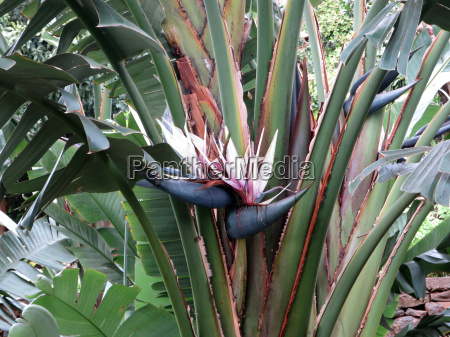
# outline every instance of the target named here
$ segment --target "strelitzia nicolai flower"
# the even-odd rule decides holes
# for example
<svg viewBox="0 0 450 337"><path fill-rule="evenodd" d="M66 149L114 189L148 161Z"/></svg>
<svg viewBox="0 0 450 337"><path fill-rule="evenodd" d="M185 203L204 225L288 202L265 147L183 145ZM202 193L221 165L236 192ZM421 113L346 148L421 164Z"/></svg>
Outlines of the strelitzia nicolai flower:
<svg viewBox="0 0 450 337"><path fill-rule="evenodd" d="M268 149L264 157L260 157L261 153L261 140L255 151L253 142L250 142L245 154L243 157L239 156L232 141L228 136L228 130L224 129L224 136L222 137L229 140L224 141L205 134L203 139L194 134L190 133L187 129L183 130L175 126L167 120L159 121L165 141L183 158L187 159L191 167L192 174L189 178L195 178L201 180L221 181L232 188L240 197L245 205L268 204L273 198L264 202L261 202L266 187L272 172L277 138L278 132L276 132Z"/></svg>
<svg viewBox="0 0 450 337"><path fill-rule="evenodd" d="M189 132L186 127L183 131L165 119L158 122L161 127L165 141L183 158L189 162L192 173L188 176L179 175L174 178L173 174L169 179L162 178L163 170L159 169L148 171L145 177L147 184L159 188L172 195L192 204L205 207L214 208L226 207L225 218L225 227L229 237L238 239L250 237L264 230L284 215L307 191L309 186L277 202L271 202L287 188L284 188L277 196L262 202L263 197L281 187L265 191L273 168L276 143L278 132L276 132L264 157L261 157L261 139L255 151L253 142L249 141L249 145L243 157L239 156L226 128L223 128L222 136L217 138L205 132L203 138ZM263 130L261 137L265 134Z"/></svg>

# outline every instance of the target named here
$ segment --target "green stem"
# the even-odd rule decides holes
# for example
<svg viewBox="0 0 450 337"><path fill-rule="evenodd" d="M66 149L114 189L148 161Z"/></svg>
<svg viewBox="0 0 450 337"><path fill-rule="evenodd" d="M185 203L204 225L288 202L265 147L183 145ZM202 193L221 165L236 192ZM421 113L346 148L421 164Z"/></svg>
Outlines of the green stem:
<svg viewBox="0 0 450 337"><path fill-rule="evenodd" d="M365 18L361 25L361 29L367 25L382 9L386 7L389 2L389 0L375 0L371 6L371 7Z"/></svg>
<svg viewBox="0 0 450 337"><path fill-rule="evenodd" d="M230 272L232 279L232 287L238 315L242 320L243 317L243 313L245 302L247 283L247 258L246 239L237 239L235 245L235 258Z"/></svg>
<svg viewBox="0 0 450 337"><path fill-rule="evenodd" d="M409 126L419 103L442 52L447 45L450 38L450 32L441 30L441 31L426 52L423 58L423 61L419 72L416 78L423 78L411 90L404 104L394 127L395 133L391 141L389 149L398 149L402 144Z"/></svg>
<svg viewBox="0 0 450 337"><path fill-rule="evenodd" d="M107 87L111 82L109 81L104 84L103 85L103 91L101 105L100 111L100 115L99 117L101 121L104 121L108 119L112 119L112 99L110 96L110 92Z"/></svg>
<svg viewBox="0 0 450 337"><path fill-rule="evenodd" d="M242 103L242 97L238 97L238 91L236 85L240 85L235 78L234 68L233 64L235 61L234 55L232 55L231 50L229 35L217 0L207 0L204 2L207 15L215 58L217 71L222 111L225 125L227 125L232 139L237 151L238 155L244 156L246 149L243 129L247 127L242 122L240 107L240 102Z"/></svg>
<svg viewBox="0 0 450 337"><path fill-rule="evenodd" d="M216 227L212 213L210 209L196 206L195 211L200 235L204 238L208 260L212 273L211 284L214 295L214 299L220 319L224 335L232 337L240 336L237 315L231 289L230 282L223 255L219 242Z"/></svg>
<svg viewBox="0 0 450 337"><path fill-rule="evenodd" d="M154 64L164 92L166 100L173 118L176 125L183 127L184 126L186 117L183 105L179 85L175 73L167 53L158 53L150 50L150 54ZM158 40L153 28L138 1L139 0L125 0L126 3L137 23L140 28L156 40Z"/></svg>
<svg viewBox="0 0 450 337"><path fill-rule="evenodd" d="M340 277L328 300L326 307L318 323L315 337L328 337L331 333L341 310L349 293L353 285L370 256L391 226L416 197L417 194L404 193L385 213L374 226L374 227L361 244Z"/></svg>
<svg viewBox="0 0 450 337"><path fill-rule="evenodd" d="M301 258L304 244L307 238L308 227L317 199L317 193L319 189L320 179L327 157L323 154L329 152L332 137L348 90L354 73L364 49L363 44L350 59L347 65L342 65L338 72L334 88L330 93L324 108L323 118L316 136L311 156L309 160L312 164L316 177L309 190L294 208L287 223L282 241L274 263L271 280L269 285L267 299L265 303L263 321L261 328L261 336L269 337L279 335L297 277L297 271ZM306 187L309 181L305 181L302 187ZM296 267L294 268L286 268L287 265Z"/></svg>
<svg viewBox="0 0 450 337"><path fill-rule="evenodd" d="M315 19L314 10L309 2L310 1L305 2L304 16L308 34L310 38L309 37L309 42L311 50L313 61L316 85L317 89L318 100L319 108L325 100L326 89L324 85L322 72L321 65L321 56L320 49L323 47L318 44L321 42L315 28Z"/></svg>
<svg viewBox="0 0 450 337"><path fill-rule="evenodd" d="M419 140L416 146L428 146L439 128L448 116L450 113L450 104L445 104L435 116ZM395 183L392 188L390 193L386 200L386 202L380 214L383 215L387 209L391 209L391 205L393 205L404 193L400 189L401 186L406 178L406 176L402 177L398 177ZM420 161L421 155L416 156L411 156L408 160L409 163L416 163ZM387 183L375 185L374 193L379 188ZM382 197L380 200L384 200Z"/></svg>
<svg viewBox="0 0 450 337"><path fill-rule="evenodd" d="M198 333L198 337L206 336L210 337L218 336L222 337L222 331L211 291L211 286L209 280L209 267L206 263L206 258L203 254L202 249L203 241L197 234L194 222L192 218L188 204L175 197L170 196L172 206L178 227L188 268L189 276L190 277L196 314L196 318Z"/></svg>
<svg viewBox="0 0 450 337"><path fill-rule="evenodd" d="M364 12L365 6L364 8L365 1L363 0L355 0L354 3L354 8L353 29L354 34L359 28L363 21L364 17ZM354 75L353 82L353 83L360 77L364 74L364 67L363 60L366 58L364 57L360 62Z"/></svg>
<svg viewBox="0 0 450 337"><path fill-rule="evenodd" d="M258 123L258 133L261 134L263 129L265 130L262 142L262 149L263 153L268 149L273 138L276 132L278 132L278 136L275 153L275 158L282 158L288 152L291 110L294 78L297 61L297 56L299 37L304 8L306 0L289 0L284 11L282 23L273 55L271 67L271 75L268 81Z"/></svg>
<svg viewBox="0 0 450 337"><path fill-rule="evenodd" d="M354 13L353 28L353 32L356 32L359 28L363 21L364 17L364 12L365 8L364 5L365 1L363 0L358 0L354 1Z"/></svg>
<svg viewBox="0 0 450 337"><path fill-rule="evenodd" d="M94 83L93 85L94 105L94 111L95 119L99 119L101 115L101 108L103 95L102 92L102 86L103 85ZM98 74L97 76L95 76L94 80L100 77Z"/></svg>
<svg viewBox="0 0 450 337"><path fill-rule="evenodd" d="M257 66L256 79L255 100L253 126L253 137L256 137L259 118L260 115L261 105L266 88L271 59L272 57L274 42L273 6L272 1L262 0L257 0L257 7L258 26L257 33Z"/></svg>
<svg viewBox="0 0 450 337"><path fill-rule="evenodd" d="M410 226L403 233L403 238L400 238L392 254L385 267L372 296L373 301L368 309L367 317L363 321L361 325L363 326L361 337L374 337L375 335L393 283L409 247L421 225L433 208L433 204L428 200L424 202L423 207L416 213L411 221Z"/></svg>
<svg viewBox="0 0 450 337"><path fill-rule="evenodd" d="M375 0L371 6L369 11L366 16L361 26L362 29L365 26L389 3L389 0ZM364 62L364 67L365 67L364 71L366 72L375 67L377 48L370 43L368 43L366 47Z"/></svg>
<svg viewBox="0 0 450 337"><path fill-rule="evenodd" d="M144 232L156 261L169 296L181 336L191 337L195 336L187 309L187 305L178 282L176 274L173 268L172 263L164 247L158 237L144 210L124 177L109 157L104 154L98 154L108 172L110 173L115 183L118 185L121 192L129 204L140 224Z"/></svg>
<svg viewBox="0 0 450 337"><path fill-rule="evenodd" d="M309 318L313 302L317 275L320 265L320 260L326 237L335 202L341 189L342 184L353 149L365 120L371 104L387 72L377 67L362 86L362 90L355 98L354 107L351 111L342 139L338 146L337 152L333 162L329 176L325 176L325 179L329 179L323 199L317 213L317 217L314 224L309 225L314 226L312 232L307 236L311 238L310 245L305 247L306 253L305 262L293 305L290 311L287 329L288 335L306 335L308 326L301 323L300 317Z"/></svg>
<svg viewBox="0 0 450 337"><path fill-rule="evenodd" d="M377 52L377 50L375 46L370 43L366 45L366 48L364 61L364 68L365 66L364 72L368 72L371 69L375 67Z"/></svg>
<svg viewBox="0 0 450 337"><path fill-rule="evenodd" d="M264 231L246 240L247 254L247 284L244 321L243 324L243 335L247 337L256 337L259 333L259 319L262 313L264 302L266 295L266 288L268 275L267 270L266 260L264 256L265 240Z"/></svg>
<svg viewBox="0 0 450 337"><path fill-rule="evenodd" d="M123 285L127 286L128 265L128 221L125 220L124 240L124 247L123 245L124 253L124 260L123 267L124 271L123 280Z"/></svg>

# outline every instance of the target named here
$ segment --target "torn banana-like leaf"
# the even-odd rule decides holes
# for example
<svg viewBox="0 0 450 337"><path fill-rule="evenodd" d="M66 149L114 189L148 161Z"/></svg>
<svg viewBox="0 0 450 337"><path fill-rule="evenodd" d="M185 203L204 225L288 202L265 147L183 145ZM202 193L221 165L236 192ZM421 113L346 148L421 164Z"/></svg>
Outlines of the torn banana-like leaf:
<svg viewBox="0 0 450 337"><path fill-rule="evenodd" d="M380 152L384 157L378 160L374 163L370 165L365 169L355 179L349 183L349 188L350 194L354 194L353 193L362 181L362 180L381 166L391 161L399 159L405 157L423 153L432 149L432 147L424 146L422 147L413 148L409 149L395 150Z"/></svg>

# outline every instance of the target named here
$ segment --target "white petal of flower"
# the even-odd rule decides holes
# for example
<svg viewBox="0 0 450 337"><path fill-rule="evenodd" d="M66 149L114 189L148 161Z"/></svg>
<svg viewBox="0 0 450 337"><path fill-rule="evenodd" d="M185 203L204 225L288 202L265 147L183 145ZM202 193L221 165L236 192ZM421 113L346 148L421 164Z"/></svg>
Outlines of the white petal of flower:
<svg viewBox="0 0 450 337"><path fill-rule="evenodd" d="M164 119L164 122L157 120L162 130L163 135L167 143L183 158L189 163L192 164L192 171L194 174L198 172L197 161L198 161L197 154L191 140L185 134L182 130L174 126L173 122L168 121ZM170 128L170 129L166 126L167 124Z"/></svg>

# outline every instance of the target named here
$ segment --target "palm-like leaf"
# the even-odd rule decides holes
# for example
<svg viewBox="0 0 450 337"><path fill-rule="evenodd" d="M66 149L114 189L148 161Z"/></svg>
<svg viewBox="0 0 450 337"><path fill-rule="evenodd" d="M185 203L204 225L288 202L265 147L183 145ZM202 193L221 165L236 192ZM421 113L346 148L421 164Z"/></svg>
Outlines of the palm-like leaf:
<svg viewBox="0 0 450 337"><path fill-rule="evenodd" d="M55 277L53 288L41 287L45 294L36 299L33 304L46 308L53 316L58 324L61 334L65 335L80 336L94 335L115 337L136 336L178 336L178 330L175 321L164 309L158 309L154 306L148 305L138 310L121 325L119 325L128 307L139 292L139 288L135 286L129 288L122 285L114 285L104 292L100 304L96 307L96 302L102 294L107 275L88 269L85 273L79 294L77 299L78 283L78 269L64 270L59 277Z"/></svg>
<svg viewBox="0 0 450 337"><path fill-rule="evenodd" d="M1 256L0 259L2 265L1 270L0 287L1 289L22 298L28 295L38 294L38 290L27 280L36 281L39 273L40 272L23 260L28 260L52 269L59 271L65 268L65 264L73 262L76 259L74 255L67 250L68 244L66 236L59 234L56 230L49 226L48 222L44 218L35 222L35 229L26 236L22 231L14 232L10 231L1 236L0 241ZM18 276L17 272L26 277Z"/></svg>

